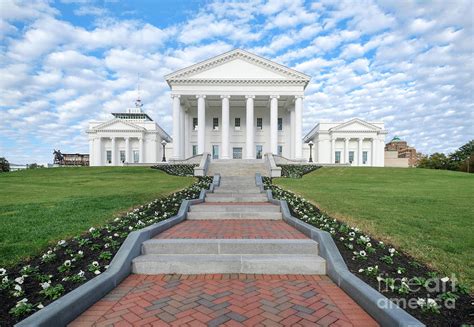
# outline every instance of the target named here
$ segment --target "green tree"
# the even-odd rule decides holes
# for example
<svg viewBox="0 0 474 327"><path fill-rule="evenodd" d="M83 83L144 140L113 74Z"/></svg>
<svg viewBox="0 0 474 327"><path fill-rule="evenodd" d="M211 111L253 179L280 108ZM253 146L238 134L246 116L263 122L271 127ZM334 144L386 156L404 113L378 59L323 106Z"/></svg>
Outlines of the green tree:
<svg viewBox="0 0 474 327"><path fill-rule="evenodd" d="M450 164L448 169L454 170L458 170L467 171L468 165L471 169L471 161L473 160L474 150L474 140L472 140L462 146L456 151L449 155Z"/></svg>
<svg viewBox="0 0 474 327"><path fill-rule="evenodd" d="M0 172L9 172L10 170L10 165L7 159L3 157L0 157Z"/></svg>
<svg viewBox="0 0 474 327"><path fill-rule="evenodd" d="M421 168L438 169L448 169L449 163L449 158L443 153L439 153L437 152L432 154L428 157L428 156L423 157L419 162L417 167Z"/></svg>

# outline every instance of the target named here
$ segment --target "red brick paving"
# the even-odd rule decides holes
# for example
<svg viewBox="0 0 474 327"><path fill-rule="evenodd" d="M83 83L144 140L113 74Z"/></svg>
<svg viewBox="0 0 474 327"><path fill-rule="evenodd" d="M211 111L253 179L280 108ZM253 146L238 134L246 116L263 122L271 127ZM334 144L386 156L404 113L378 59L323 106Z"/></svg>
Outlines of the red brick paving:
<svg viewBox="0 0 474 327"><path fill-rule="evenodd" d="M72 322L69 326L359 326L363 327L378 326L376 322L365 312L345 293L325 276L219 274L215 275L158 275L154 276L130 275L118 287Z"/></svg>
<svg viewBox="0 0 474 327"><path fill-rule="evenodd" d="M225 221L219 220L187 220L159 234L156 238L177 239L303 239L307 237L296 229L281 220L254 220L230 219Z"/></svg>

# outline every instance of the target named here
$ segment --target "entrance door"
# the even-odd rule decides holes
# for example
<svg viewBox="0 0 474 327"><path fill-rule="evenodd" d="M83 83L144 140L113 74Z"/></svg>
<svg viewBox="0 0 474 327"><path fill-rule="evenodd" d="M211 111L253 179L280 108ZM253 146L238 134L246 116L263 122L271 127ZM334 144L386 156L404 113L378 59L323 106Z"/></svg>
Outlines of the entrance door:
<svg viewBox="0 0 474 327"><path fill-rule="evenodd" d="M256 159L262 159L263 150L263 146L261 145L256 145Z"/></svg>
<svg viewBox="0 0 474 327"><path fill-rule="evenodd" d="M242 159L242 147L234 147L233 150L233 159Z"/></svg>
<svg viewBox="0 0 474 327"><path fill-rule="evenodd" d="M219 145L212 145L212 159L219 159Z"/></svg>

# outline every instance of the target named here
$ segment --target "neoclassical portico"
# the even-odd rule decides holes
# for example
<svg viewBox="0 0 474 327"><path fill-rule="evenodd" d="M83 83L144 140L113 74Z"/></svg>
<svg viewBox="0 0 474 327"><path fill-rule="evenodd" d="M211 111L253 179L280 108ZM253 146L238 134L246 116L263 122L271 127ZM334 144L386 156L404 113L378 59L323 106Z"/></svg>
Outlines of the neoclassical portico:
<svg viewBox="0 0 474 327"><path fill-rule="evenodd" d="M304 90L310 78L306 75L242 50L237 49L165 76L171 88L173 115L173 158L180 159L205 152L211 152L214 159L260 159L264 153L269 152L295 159L302 159L302 118Z"/></svg>

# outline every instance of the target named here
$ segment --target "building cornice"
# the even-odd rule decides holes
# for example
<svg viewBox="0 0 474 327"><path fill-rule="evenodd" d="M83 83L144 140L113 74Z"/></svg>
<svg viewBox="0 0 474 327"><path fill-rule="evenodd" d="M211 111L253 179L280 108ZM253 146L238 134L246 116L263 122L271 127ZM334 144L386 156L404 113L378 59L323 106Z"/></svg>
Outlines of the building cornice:
<svg viewBox="0 0 474 327"><path fill-rule="evenodd" d="M241 59L253 64L272 71L284 76L290 77L290 78L304 81L306 86L311 77L305 74L267 59L241 49L235 49L228 52L179 70L165 76L165 78L170 85L180 79L185 79L190 76L198 73L218 66L235 59Z"/></svg>
<svg viewBox="0 0 474 327"><path fill-rule="evenodd" d="M304 86L308 83L303 80L265 79L196 79L190 78L188 79L185 78L181 79L172 79L168 80L171 84L176 85L228 85L232 86L251 85L291 85Z"/></svg>

